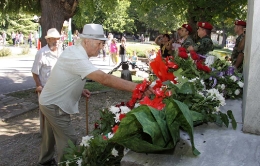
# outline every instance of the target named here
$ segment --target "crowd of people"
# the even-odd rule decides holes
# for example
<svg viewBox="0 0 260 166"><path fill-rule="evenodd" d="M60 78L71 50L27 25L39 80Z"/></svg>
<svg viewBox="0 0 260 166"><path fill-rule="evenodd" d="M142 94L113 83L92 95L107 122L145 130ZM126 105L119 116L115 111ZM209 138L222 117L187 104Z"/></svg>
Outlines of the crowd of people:
<svg viewBox="0 0 260 166"><path fill-rule="evenodd" d="M199 55L201 59L205 59L211 57L208 53L214 49L214 46L210 36L212 31L213 27L210 23L206 22L198 22L197 25L198 29L197 30L197 35L200 39L196 42L195 43L190 35L193 31L192 27L188 24L183 24L182 27L177 30L178 36L179 37L175 39L173 38L171 39L169 34L165 34L157 36L156 40L155 38L155 43L160 46L161 56L165 58L165 57L173 55L174 51L177 51L179 47L183 47L185 48L187 52L189 52L193 50ZM234 24L234 30L238 37L235 44L231 57L231 62L234 68L241 72L243 71L243 65L244 52L245 38L245 34L246 22L242 20L237 20Z"/></svg>

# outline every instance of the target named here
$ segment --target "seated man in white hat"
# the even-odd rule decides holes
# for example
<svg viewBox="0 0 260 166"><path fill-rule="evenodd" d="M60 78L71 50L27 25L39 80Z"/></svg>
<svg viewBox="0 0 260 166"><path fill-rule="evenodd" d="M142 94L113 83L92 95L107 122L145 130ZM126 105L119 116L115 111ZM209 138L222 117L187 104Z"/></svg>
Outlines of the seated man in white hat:
<svg viewBox="0 0 260 166"><path fill-rule="evenodd" d="M105 73L97 68L89 61L89 57L96 57L99 53L108 38L104 37L103 27L98 24L86 24L83 29L83 33L78 36L81 38L80 44L69 47L62 53L55 66L39 98L40 108L45 117L46 125L42 138L40 159L38 165L45 165L52 161L54 154L54 146L56 142L57 152L58 150L58 161L60 162L63 155L63 151L67 144L69 139L74 143L76 143L76 134L74 129L70 123L70 114L74 114L79 112L78 107L78 102L81 95L89 98L90 93L87 89L83 89L87 78L107 86L121 90L132 92L135 88L137 84ZM150 95L152 92L151 88L146 90L146 95Z"/></svg>

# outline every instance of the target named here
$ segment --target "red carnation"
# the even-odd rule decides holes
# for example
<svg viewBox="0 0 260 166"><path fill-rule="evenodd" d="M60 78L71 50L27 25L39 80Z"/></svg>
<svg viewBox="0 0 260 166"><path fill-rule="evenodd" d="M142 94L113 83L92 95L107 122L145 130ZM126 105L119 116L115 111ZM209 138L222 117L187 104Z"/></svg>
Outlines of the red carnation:
<svg viewBox="0 0 260 166"><path fill-rule="evenodd" d="M203 71L204 71L208 73L212 70L207 66L203 66Z"/></svg>
<svg viewBox="0 0 260 166"><path fill-rule="evenodd" d="M199 55L198 57L197 53L193 50L190 51L191 57L193 60L199 60Z"/></svg>
<svg viewBox="0 0 260 166"><path fill-rule="evenodd" d="M94 125L94 127L96 130L99 126L100 125L96 122Z"/></svg>
<svg viewBox="0 0 260 166"><path fill-rule="evenodd" d="M179 50L179 54L178 54L181 58L186 59L188 58L188 56L185 48L181 47L179 47L178 50Z"/></svg>
<svg viewBox="0 0 260 166"><path fill-rule="evenodd" d="M114 134L117 130L119 126L117 125L115 125L112 129L112 130Z"/></svg>
<svg viewBox="0 0 260 166"><path fill-rule="evenodd" d="M120 114L119 117L120 122L126 115L127 114Z"/></svg>
<svg viewBox="0 0 260 166"><path fill-rule="evenodd" d="M108 140L108 139L105 135L101 136L103 137L103 140Z"/></svg>

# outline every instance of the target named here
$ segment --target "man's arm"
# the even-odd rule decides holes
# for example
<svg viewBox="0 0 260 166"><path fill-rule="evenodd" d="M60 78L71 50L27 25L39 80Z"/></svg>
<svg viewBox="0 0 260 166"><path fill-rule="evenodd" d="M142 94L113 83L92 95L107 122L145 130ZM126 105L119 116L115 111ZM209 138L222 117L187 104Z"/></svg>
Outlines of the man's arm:
<svg viewBox="0 0 260 166"><path fill-rule="evenodd" d="M137 83L132 82L124 80L115 76L108 74L107 74L100 70L98 70L93 72L88 75L87 74L87 78L93 80L102 84L103 85L114 88L120 90L122 90L132 92L135 88L137 84Z"/></svg>
<svg viewBox="0 0 260 166"><path fill-rule="evenodd" d="M162 35L160 35L156 37L155 42L156 44L160 46L161 45L161 41L159 39L163 38L162 37Z"/></svg>
<svg viewBox="0 0 260 166"><path fill-rule="evenodd" d="M38 75L34 73L32 73L34 81L35 81L36 85L36 90L37 92L41 92L43 87L42 86L41 82L39 78L39 75Z"/></svg>
<svg viewBox="0 0 260 166"><path fill-rule="evenodd" d="M234 65L235 68L238 68L243 62L244 56L244 52L243 54L242 52L238 54L236 61Z"/></svg>

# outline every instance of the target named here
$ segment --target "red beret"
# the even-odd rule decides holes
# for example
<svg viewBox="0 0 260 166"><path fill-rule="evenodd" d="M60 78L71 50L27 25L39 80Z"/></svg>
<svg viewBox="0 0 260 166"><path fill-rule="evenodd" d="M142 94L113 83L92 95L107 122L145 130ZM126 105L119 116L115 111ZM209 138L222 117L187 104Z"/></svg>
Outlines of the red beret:
<svg viewBox="0 0 260 166"><path fill-rule="evenodd" d="M190 32L192 32L192 27L188 24L184 24L181 26L185 28Z"/></svg>
<svg viewBox="0 0 260 166"><path fill-rule="evenodd" d="M211 30L213 29L213 27L210 23L206 22L198 22L198 27L199 27L206 29Z"/></svg>
<svg viewBox="0 0 260 166"><path fill-rule="evenodd" d="M242 20L236 20L234 24L237 25L246 26L246 22Z"/></svg>

